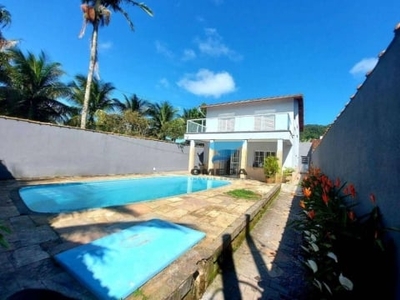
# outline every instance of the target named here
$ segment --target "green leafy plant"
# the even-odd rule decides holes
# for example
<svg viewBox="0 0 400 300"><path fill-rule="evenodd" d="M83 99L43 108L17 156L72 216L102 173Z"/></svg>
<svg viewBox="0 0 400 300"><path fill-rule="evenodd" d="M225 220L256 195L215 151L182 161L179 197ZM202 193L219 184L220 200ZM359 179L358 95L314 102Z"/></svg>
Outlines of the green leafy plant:
<svg viewBox="0 0 400 300"><path fill-rule="evenodd" d="M303 196L298 204L302 207L301 215L291 225L302 232L303 240L301 247L304 251L302 261L309 272L310 281L321 295L322 299L329 298L342 299L352 294L355 289L360 296L360 290L376 285L378 281L375 277L375 273L383 272L385 251L384 242L384 229L382 225L382 218L373 193L370 197L373 207L370 212L357 218L354 211L356 191L352 184L342 183L337 178L335 183L317 169L311 168L308 176L302 180Z"/></svg>
<svg viewBox="0 0 400 300"><path fill-rule="evenodd" d="M265 176L268 178L274 177L279 171L280 169L279 163L279 159L275 156L267 156L264 160L264 166L263 164L264 172Z"/></svg>
<svg viewBox="0 0 400 300"><path fill-rule="evenodd" d="M283 174L284 176L288 176L292 175L293 172L294 174L295 169L290 167L287 167L283 169Z"/></svg>

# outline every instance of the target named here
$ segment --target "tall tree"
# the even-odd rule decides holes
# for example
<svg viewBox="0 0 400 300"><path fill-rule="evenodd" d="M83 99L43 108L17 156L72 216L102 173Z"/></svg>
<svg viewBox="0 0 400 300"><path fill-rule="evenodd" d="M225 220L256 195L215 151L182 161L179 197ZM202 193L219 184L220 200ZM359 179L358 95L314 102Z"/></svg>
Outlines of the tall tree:
<svg viewBox="0 0 400 300"><path fill-rule="evenodd" d="M204 111L203 113L199 108L192 108L190 109L184 109L182 114L181 117L186 123L188 121L186 120L196 119L200 119L205 117Z"/></svg>
<svg viewBox="0 0 400 300"><path fill-rule="evenodd" d="M9 11L2 5L0 5L0 51L3 50L13 47L18 42L15 40L9 40L5 39L3 35L2 30L3 29L11 24L11 15Z"/></svg>
<svg viewBox="0 0 400 300"><path fill-rule="evenodd" d="M7 71L7 77L1 88L1 93L6 100L7 104L7 114L17 117L46 122L55 122L60 123L64 122L69 112L69 107L61 102L60 99L68 97L69 93L69 89L65 84L61 82L61 77L64 73L59 62L49 62L47 57L43 51L37 57L29 51L26 56L20 49L9 49L7 52L11 60L11 66Z"/></svg>
<svg viewBox="0 0 400 300"><path fill-rule="evenodd" d="M119 102L114 98L112 98L112 94L115 88L112 83L99 81L95 77L91 86L91 90L89 96L87 115L88 115L87 122L88 127L95 130L96 124L96 120L95 115L100 111L108 112L116 110L118 107ZM85 99L85 89L87 85L87 80L85 76L81 75L76 75L74 81L69 84L71 91L70 101L71 101L78 112L82 112ZM77 125L77 114L69 122L70 125Z"/></svg>
<svg viewBox="0 0 400 300"><path fill-rule="evenodd" d="M300 133L300 141L304 142L311 141L315 139L320 139L321 135L322 137L328 128L330 126L328 125L309 124L304 126L303 132Z"/></svg>
<svg viewBox="0 0 400 300"><path fill-rule="evenodd" d="M138 112L140 115L144 115L148 109L150 105L150 104L147 100L141 99L135 94L134 94L130 97L126 97L128 96L124 95L124 102L119 102L119 108L122 112L129 111L134 112Z"/></svg>
<svg viewBox="0 0 400 300"><path fill-rule="evenodd" d="M177 110L167 101L165 101L160 104L156 103L157 104L150 104L147 114L150 118L151 128L152 134L156 136L160 139L165 139L166 135L165 128L168 122L174 120L177 114Z"/></svg>
<svg viewBox="0 0 400 300"><path fill-rule="evenodd" d="M80 36L81 38L84 34L87 23L92 24L93 28L91 40L90 58L88 75L81 118L81 129L86 127L87 116L91 86L93 79L93 75L97 65L97 46L99 26L109 25L111 17L111 11L120 12L127 21L131 29L134 30L134 26L127 12L122 8L122 4L137 6L151 16L153 15L151 9L144 4L131 0L82 0L81 8L84 14L84 22Z"/></svg>
<svg viewBox="0 0 400 300"><path fill-rule="evenodd" d="M11 15L10 13L4 6L0 5L0 83L2 83L6 81L7 75L7 70L9 66L9 60L10 60L9 56L5 51L16 44L16 41L10 40L12 41L5 39L5 38L2 31L3 29L11 24ZM4 99L0 99L0 101L4 103Z"/></svg>

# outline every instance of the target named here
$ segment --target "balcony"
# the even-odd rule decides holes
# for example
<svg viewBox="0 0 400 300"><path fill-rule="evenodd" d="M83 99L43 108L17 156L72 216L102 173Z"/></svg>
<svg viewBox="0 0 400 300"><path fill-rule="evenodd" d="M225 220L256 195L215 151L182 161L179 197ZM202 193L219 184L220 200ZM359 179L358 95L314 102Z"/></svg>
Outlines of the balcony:
<svg viewBox="0 0 400 300"><path fill-rule="evenodd" d="M278 131L288 131L292 133L293 129L291 119L289 113L279 113L277 114L267 114L240 116L224 117L208 118L188 120L187 123L186 134L207 133L239 132L255 132Z"/></svg>

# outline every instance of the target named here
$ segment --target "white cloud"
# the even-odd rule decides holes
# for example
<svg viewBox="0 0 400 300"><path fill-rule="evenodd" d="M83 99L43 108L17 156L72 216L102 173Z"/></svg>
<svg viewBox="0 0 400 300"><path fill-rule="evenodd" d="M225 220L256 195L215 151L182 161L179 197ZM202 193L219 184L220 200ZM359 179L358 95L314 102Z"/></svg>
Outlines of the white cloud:
<svg viewBox="0 0 400 300"><path fill-rule="evenodd" d="M197 16L196 19L199 23L204 23L205 22L205 18L201 16Z"/></svg>
<svg viewBox="0 0 400 300"><path fill-rule="evenodd" d="M196 58L196 54L194 50L190 49L185 49L183 55L182 60L185 61L192 60L192 59Z"/></svg>
<svg viewBox="0 0 400 300"><path fill-rule="evenodd" d="M196 95L201 96L219 98L221 95L233 92L236 89L234 80L232 76L227 72L223 71L224 72L214 73L209 70L205 69L201 69L195 74L191 74L187 75L176 83L178 86Z"/></svg>
<svg viewBox="0 0 400 300"><path fill-rule="evenodd" d="M113 43L111 42L101 42L103 43L99 43L98 48L100 51L105 50L111 49L113 45Z"/></svg>
<svg viewBox="0 0 400 300"><path fill-rule="evenodd" d="M376 58L364 58L353 66L350 71L351 74L353 75L357 75L361 74L365 75L365 74L373 69L376 65L378 61L378 59Z"/></svg>
<svg viewBox="0 0 400 300"><path fill-rule="evenodd" d="M167 46L162 43L158 41L156 41L155 44L157 52L167 57L168 58L172 58L174 57L173 53L169 50Z"/></svg>
<svg viewBox="0 0 400 300"><path fill-rule="evenodd" d="M205 35L206 35L205 39L196 39L195 43L196 42L201 53L215 57L226 56L233 60L240 60L243 58L238 54L223 43L222 38L215 29L211 28L205 28Z"/></svg>
<svg viewBox="0 0 400 300"><path fill-rule="evenodd" d="M161 86L165 88L169 88L170 87L170 83L169 82L166 78L163 78L159 80L159 86Z"/></svg>

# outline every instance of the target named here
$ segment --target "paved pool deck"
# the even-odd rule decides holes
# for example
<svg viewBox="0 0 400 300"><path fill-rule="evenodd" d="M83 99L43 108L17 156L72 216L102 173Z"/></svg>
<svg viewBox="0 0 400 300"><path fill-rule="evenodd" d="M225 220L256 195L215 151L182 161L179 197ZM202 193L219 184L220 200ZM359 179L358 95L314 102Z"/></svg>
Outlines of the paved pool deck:
<svg viewBox="0 0 400 300"><path fill-rule="evenodd" d="M84 244L112 233L150 219L161 219L173 222L205 232L206 236L202 241L140 288L138 292L134 293L129 299L200 299L214 275L220 274L218 257L227 249L239 247L240 242L245 240L248 232L255 222L281 192L281 184L268 184L255 180L248 180L221 178L230 181L230 185L211 190L158 200L127 205L79 212L56 214L42 214L29 212L17 196L18 188L27 185L88 180L112 179L109 177L73 178L33 181L22 181L12 180L0 182L0 222L11 229L11 234L5 235L10 247L6 249L0 248L0 287L1 299L5 299L17 291L28 288L41 288L55 290L74 299L91 300L95 297L54 261L54 255L79 245ZM262 195L260 200L235 199L225 193L230 190L243 188L252 190ZM295 194L297 183L285 185L287 206ZM111 178L145 177L151 175L132 175L130 176L114 176ZM264 298L267 299L283 299L277 291L278 298ZM155 175L163 176L172 174L160 173ZM287 222L281 215L281 222ZM288 256L289 262L294 260ZM185 174L173 173L180 176Z"/></svg>

